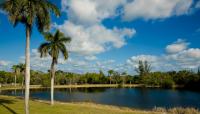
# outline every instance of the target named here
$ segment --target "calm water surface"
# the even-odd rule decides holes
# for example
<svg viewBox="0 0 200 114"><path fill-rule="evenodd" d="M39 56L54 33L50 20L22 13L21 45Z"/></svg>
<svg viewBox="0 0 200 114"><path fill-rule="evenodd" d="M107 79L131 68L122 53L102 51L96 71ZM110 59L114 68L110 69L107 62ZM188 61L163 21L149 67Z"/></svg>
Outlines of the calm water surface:
<svg viewBox="0 0 200 114"><path fill-rule="evenodd" d="M133 108L146 109L150 109L155 107L164 107L168 108L173 107L194 107L200 109L200 93L199 91L179 90L163 89L143 88L81 88L71 89L67 88L69 89L55 89L55 100L59 101L68 102L83 102L87 101L92 102L103 104L121 106ZM30 97L45 100L49 100L50 98L50 90L48 89L36 89L32 90L31 89ZM3 90L5 91L0 91L0 94L6 95L19 96L24 96L24 92L21 90Z"/></svg>

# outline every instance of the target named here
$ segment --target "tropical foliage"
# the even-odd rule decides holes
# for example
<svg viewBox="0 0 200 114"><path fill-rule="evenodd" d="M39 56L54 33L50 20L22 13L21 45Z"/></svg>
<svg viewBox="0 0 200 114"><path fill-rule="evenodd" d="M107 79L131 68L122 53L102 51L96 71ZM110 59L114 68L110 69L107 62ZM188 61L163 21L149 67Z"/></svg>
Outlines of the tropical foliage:
<svg viewBox="0 0 200 114"><path fill-rule="evenodd" d="M50 33L44 33L44 37L48 41L42 44L41 45L38 50L40 52L41 56L42 57L46 57L47 55L51 56L52 60L51 69L50 75L51 73L51 103L53 106L54 102L54 86L55 70L56 72L55 66L58 62L58 58L60 53L62 54L65 60L68 58L68 52L66 48L65 43L69 43L71 40L71 38L69 37L65 37L63 33L58 30L57 30L55 34L54 35Z"/></svg>
<svg viewBox="0 0 200 114"><path fill-rule="evenodd" d="M183 70L179 71L161 72L150 72L147 76L143 77L138 75L124 75L120 73L116 73L117 75L118 76L112 75L112 78L113 84L120 84L118 85L127 84L142 84L145 86L157 86L165 88L170 88L176 85L185 87L186 88L195 89L199 89L200 85L200 76L199 72L192 71L188 70ZM99 72L100 73L90 73L80 74L68 72L60 71L60 70L55 72L55 84L58 85L69 85L90 84L110 84L110 77L105 72L103 75ZM45 87L49 87L50 85L50 77L49 73L45 73L40 71L35 71L31 70L31 84L34 85L42 85ZM14 76L12 72L10 72L0 71L0 83L3 84L10 84L14 83ZM17 77L17 83L21 83L22 75L21 75Z"/></svg>
<svg viewBox="0 0 200 114"><path fill-rule="evenodd" d="M25 26L26 30L25 32L26 34L26 46L25 53L26 51L25 58L25 62L26 66L25 71L25 113L28 114L29 114L29 95L30 75L30 40L31 34L34 24L35 23L37 27L40 32L43 32L49 29L51 24L50 17L51 17L50 12L52 12L57 16L61 15L60 14L60 12L58 8L48 0L4 0L0 5L0 9L5 11L8 15L9 20L11 21L14 27L19 23L21 23Z"/></svg>

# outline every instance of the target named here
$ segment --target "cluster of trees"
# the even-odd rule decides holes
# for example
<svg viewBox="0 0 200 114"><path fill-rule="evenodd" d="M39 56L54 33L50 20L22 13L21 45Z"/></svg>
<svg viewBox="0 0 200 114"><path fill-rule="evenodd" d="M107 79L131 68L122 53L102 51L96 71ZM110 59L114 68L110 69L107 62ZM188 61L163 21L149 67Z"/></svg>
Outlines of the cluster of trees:
<svg viewBox="0 0 200 114"><path fill-rule="evenodd" d="M139 64L136 70L138 73L140 78L139 78L138 82L149 86L157 86L161 87L170 88L176 85L185 87L194 89L195 88L199 88L200 86L200 69L199 67L197 72L190 70L173 71L163 72L150 72L151 70L151 65L146 61L139 61Z"/></svg>
<svg viewBox="0 0 200 114"><path fill-rule="evenodd" d="M55 84L58 85L68 85L87 84L120 84L118 85L125 84L142 84L145 86L157 86L166 88L170 88L176 85L191 88L199 88L200 86L200 67L197 72L190 70L173 71L163 72L150 72L151 68L150 64L146 61L139 61L138 68L137 66L136 70L138 73L138 75L128 75L126 72L120 73L116 71L112 70L110 70L106 73L100 70L99 73L91 73L79 74L68 72L66 72L59 70L55 72ZM16 82L15 81L15 76L17 76L16 81L19 84L23 84L24 79L23 66L21 71L21 69L20 68L20 73L16 74L15 69L11 72L0 71L0 83L7 84ZM30 83L33 85L42 85L46 87L50 86L51 80L50 82L51 75L48 75L52 72L44 73L45 72L31 70L31 79Z"/></svg>
<svg viewBox="0 0 200 114"><path fill-rule="evenodd" d="M90 73L80 74L68 72L64 72L64 71L59 70L55 72L55 84L58 85L68 85L87 84L125 84L136 83L136 80L139 78L129 75L124 75L123 73L121 74L117 72L116 72L109 76L105 75L101 70L99 73ZM51 76L49 74L51 73L43 73L45 72L31 70L31 77L30 84L33 85L42 85L46 87L49 87L51 82L50 81ZM23 83L24 74L21 72L17 74L13 71L14 72L10 72L0 71L0 83L3 84L11 84L15 85L15 78L18 85ZM16 79L15 77L16 75Z"/></svg>

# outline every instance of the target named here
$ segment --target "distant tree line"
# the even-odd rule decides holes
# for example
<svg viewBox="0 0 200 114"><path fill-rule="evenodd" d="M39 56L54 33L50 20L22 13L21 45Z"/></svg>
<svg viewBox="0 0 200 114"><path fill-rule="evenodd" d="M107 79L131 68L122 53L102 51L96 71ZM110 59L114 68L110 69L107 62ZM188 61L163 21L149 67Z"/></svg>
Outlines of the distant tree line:
<svg viewBox="0 0 200 114"><path fill-rule="evenodd" d="M104 74L100 69L99 73L90 73L80 74L68 72L66 72L59 70L55 72L55 85L66 85L93 84L120 84L118 85L127 84L142 84L145 86L156 86L166 88L170 88L176 86L174 85L183 86L189 88L199 88L200 86L200 69L199 67L198 71L186 70L177 71L159 72L151 72L151 65L146 61L139 61L138 66L138 67L134 69L138 72L138 75L129 75L125 72L121 73L118 72L113 70L109 70L108 73ZM24 79L23 66L22 68L21 66L22 70L19 69L17 74L15 69L13 72L0 71L0 83L3 84L8 84L15 83L15 79L16 79L16 83L21 84L23 84ZM51 76L50 78L49 72L47 73L43 73L45 72L31 70L31 82L30 80L31 85L42 85L46 87L49 87L51 82L50 81Z"/></svg>

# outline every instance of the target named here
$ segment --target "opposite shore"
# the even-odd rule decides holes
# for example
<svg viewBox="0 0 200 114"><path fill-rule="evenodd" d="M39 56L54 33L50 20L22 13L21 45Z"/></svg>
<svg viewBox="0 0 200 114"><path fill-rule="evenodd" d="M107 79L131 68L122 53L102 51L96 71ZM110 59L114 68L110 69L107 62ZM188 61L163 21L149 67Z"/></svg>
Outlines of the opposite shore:
<svg viewBox="0 0 200 114"><path fill-rule="evenodd" d="M106 87L104 88L108 87L109 89L109 87L114 88L120 87L129 88L139 87L150 88L163 88L160 86L148 86L144 84L84 84L80 85L55 85L54 88L91 88ZM19 85L15 87L16 86L10 85L4 85L0 87L0 90L6 90L19 89L23 89L24 87ZM51 88L49 87L45 87L41 85L30 85L30 89L40 89ZM182 88L185 86L180 85L176 85L171 88Z"/></svg>

